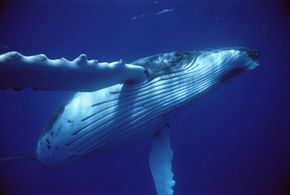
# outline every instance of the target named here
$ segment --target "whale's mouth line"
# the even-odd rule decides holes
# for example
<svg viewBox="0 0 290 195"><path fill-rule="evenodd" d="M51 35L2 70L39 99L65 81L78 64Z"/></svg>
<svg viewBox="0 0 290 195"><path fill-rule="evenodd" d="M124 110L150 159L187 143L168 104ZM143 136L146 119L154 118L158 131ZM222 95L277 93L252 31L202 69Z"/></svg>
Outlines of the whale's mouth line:
<svg viewBox="0 0 290 195"><path fill-rule="evenodd" d="M234 68L222 76L220 80L222 81L220 82L224 82L229 80L239 75L246 70L245 69L244 67L236 67L238 68Z"/></svg>

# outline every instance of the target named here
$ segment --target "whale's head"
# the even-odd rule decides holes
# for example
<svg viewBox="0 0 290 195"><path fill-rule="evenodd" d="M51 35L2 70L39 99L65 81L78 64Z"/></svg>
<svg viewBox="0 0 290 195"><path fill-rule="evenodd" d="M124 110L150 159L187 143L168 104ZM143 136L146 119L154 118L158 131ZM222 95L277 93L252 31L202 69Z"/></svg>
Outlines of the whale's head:
<svg viewBox="0 0 290 195"><path fill-rule="evenodd" d="M213 78L215 76L222 82L226 81L246 71L255 69L259 65L258 61L261 54L260 51L251 50L244 48L224 48L226 49L213 50L205 51L200 54L197 58L195 63L200 67L195 70L200 70L200 74L203 74Z"/></svg>
<svg viewBox="0 0 290 195"><path fill-rule="evenodd" d="M246 71L255 69L259 64L258 60L261 54L259 51L251 50L245 48L231 47L233 48L212 49L197 51L178 51L150 56L133 62L131 63L138 65L143 66L147 72L149 79L153 80L162 80L162 86L157 86L160 87L165 88L171 85L177 85L182 86L184 90L178 87L171 91L171 96L176 96L176 98L185 96L194 97L208 91L208 89L228 81Z"/></svg>
<svg viewBox="0 0 290 195"><path fill-rule="evenodd" d="M226 51L229 55L228 59L230 59L229 63L225 63L223 66L224 71L221 76L220 79L221 82L224 82L236 77L237 76L246 71L255 69L258 65L259 67L259 63L258 61L261 55L260 51L244 49L238 49L234 51L230 50ZM227 61L226 59L228 58L225 58L226 62ZM229 64L228 67L226 64Z"/></svg>
<svg viewBox="0 0 290 195"><path fill-rule="evenodd" d="M178 76L183 74L177 74L182 71L185 73L191 72L190 76L195 77L203 77L209 75L208 77L216 76L218 75L223 82L233 77L238 74L248 70L252 70L259 65L258 60L261 55L261 51L252 50L245 48L236 47L236 48L211 49L199 51L176 51L168 53L160 54L155 55L140 59L131 63L142 66L147 70L150 79L154 79L158 77L167 77L167 75L175 74Z"/></svg>
<svg viewBox="0 0 290 195"><path fill-rule="evenodd" d="M190 79L192 82L192 90L195 90L195 95L199 95L204 92L208 92L212 87L218 86L224 83L229 81L247 71L255 69L259 64L258 60L261 54L260 51L251 50L244 48L225 48L223 49L202 51L197 54L192 54L192 61L194 61L188 70Z"/></svg>

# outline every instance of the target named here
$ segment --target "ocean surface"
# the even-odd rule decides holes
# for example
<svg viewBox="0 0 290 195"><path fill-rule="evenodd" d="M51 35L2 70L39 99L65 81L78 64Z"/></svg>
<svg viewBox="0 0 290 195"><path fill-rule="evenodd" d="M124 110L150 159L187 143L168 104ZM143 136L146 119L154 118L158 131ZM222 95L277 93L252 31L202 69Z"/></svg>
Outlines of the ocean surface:
<svg viewBox="0 0 290 195"><path fill-rule="evenodd" d="M122 59L128 62L147 56L164 52L241 46L262 51L260 66L256 69L246 73L217 90L200 99L174 118L170 123L172 146L174 151L173 168L176 182L174 195L290 195L290 2L285 0L222 0L218 1L210 0L82 0L59 0L0 0L0 53L11 51L18 51L26 55L45 54L51 59L63 57L73 59L85 52L90 59L109 62ZM124 149L94 160L85 161L54 169L45 169L35 161L21 160L13 160L0 163L0 194L7 195L84 195L156 195L148 164L148 155L151 139L145 140L131 145ZM68 92L54 92L27 90L20 91L8 90L0 90L0 158L9 156L33 154L41 131L56 109L74 93Z"/></svg>

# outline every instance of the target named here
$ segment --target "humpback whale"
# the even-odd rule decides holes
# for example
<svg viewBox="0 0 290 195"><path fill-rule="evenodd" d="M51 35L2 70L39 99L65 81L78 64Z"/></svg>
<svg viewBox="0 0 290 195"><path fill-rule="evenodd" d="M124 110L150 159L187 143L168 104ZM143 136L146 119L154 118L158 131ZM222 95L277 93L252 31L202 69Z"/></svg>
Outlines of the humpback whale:
<svg viewBox="0 0 290 195"><path fill-rule="evenodd" d="M168 125L169 120L176 113L188 106L199 97L246 71L251 70L259 65L258 60L261 52L240 48L224 48L210 50L162 53L136 60L129 64L123 62L105 63L101 64L95 60L90 62L83 54L72 62L64 59L56 60L50 60L45 55L29 56L24 56L16 52L8 53L0 55L0 74L14 75L14 70L28 72L25 77L21 77L22 82L17 81L17 77L12 78L2 77L2 89L11 87L24 88L35 88L53 90L67 90L78 91L61 106L47 124L42 132L37 144L35 158L45 167L61 166L70 163L82 160L96 158L104 154L109 153L146 137L153 137L152 148L149 155L149 164L156 189L158 195L170 195L174 193L173 187L175 183L172 168L173 152L170 145L170 139ZM59 74L57 81L65 83L61 87L46 77L40 78L38 74L45 75L46 71ZM82 80L81 85L74 81L69 85L68 79L74 78ZM28 73L36 69L37 74ZM83 72L79 73L80 68L85 67ZM27 76L33 74L37 79ZM87 78L83 76L87 74L91 75ZM74 73L68 75L66 71ZM22 67L32 67L26 69ZM91 70L95 74L90 74ZM94 83L97 87L93 88Z"/></svg>

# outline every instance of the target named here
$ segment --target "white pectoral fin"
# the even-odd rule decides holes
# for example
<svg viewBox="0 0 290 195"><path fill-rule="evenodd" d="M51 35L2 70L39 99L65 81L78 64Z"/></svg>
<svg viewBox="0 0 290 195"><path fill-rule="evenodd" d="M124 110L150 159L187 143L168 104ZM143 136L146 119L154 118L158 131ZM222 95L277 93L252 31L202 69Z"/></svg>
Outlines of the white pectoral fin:
<svg viewBox="0 0 290 195"><path fill-rule="evenodd" d="M172 163L173 153L170 144L169 128L165 128L156 132L152 145L152 147L151 151L149 155L149 162L151 170L155 185L158 195L173 195L173 189L172 189L175 183L174 179L173 178L174 175L172 171Z"/></svg>
<svg viewBox="0 0 290 195"><path fill-rule="evenodd" d="M125 64L122 60L110 63L104 62L99 62L96 60L88 60L85 54L83 54L71 61L64 58L56 59L50 59L43 54L31 56L25 56L17 52L8 52L0 55L0 89L12 88L17 89L30 88L44 90L67 91L93 91L120 83L131 82L141 82L147 79L147 75L143 67L131 64Z"/></svg>

